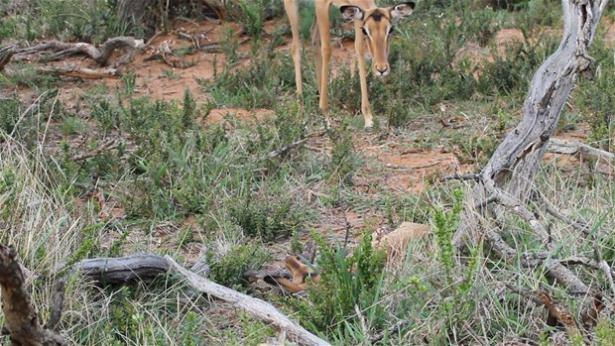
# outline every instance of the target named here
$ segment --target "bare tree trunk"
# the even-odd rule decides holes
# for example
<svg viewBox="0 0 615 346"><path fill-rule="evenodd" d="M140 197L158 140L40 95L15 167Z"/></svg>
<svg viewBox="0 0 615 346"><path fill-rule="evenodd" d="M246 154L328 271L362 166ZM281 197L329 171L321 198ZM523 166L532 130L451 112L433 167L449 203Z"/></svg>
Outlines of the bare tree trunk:
<svg viewBox="0 0 615 346"><path fill-rule="evenodd" d="M517 127L508 133L480 174L479 182L474 191L467 199L469 206L478 206L479 212L484 215L486 201L499 202L507 207L530 223L534 223L534 219L523 206L527 201L533 188L534 179L546 150L559 120L561 111L576 81L578 74L588 70L593 60L588 54L587 50L592 41L600 19L608 0L563 0L564 32L559 49L543 63L533 77L529 92L523 107L523 118ZM463 246L465 241L475 244L481 236L479 220L473 208L467 208L462 218L461 224L455 235L455 245L459 248ZM545 236L544 231L540 226L533 226L541 239ZM497 208L491 208L495 213L499 214Z"/></svg>
<svg viewBox="0 0 615 346"><path fill-rule="evenodd" d="M523 108L523 118L516 128L509 132L479 175L472 177L478 182L472 193L466 197L466 206L458 229L453 240L456 247L461 249L468 245L476 245L482 239L498 257L512 263L519 257L522 266L530 268L541 266L549 278L566 289L571 296L582 297L581 319L586 330L596 324L596 316L603 307L601 294L586 284L569 268L570 264L554 256L556 246L548 229L528 206L529 196L540 193L534 186L534 180L560 117L560 113L574 86L579 74L588 71L593 60L588 54L588 49L593 39L602 14L609 0L562 0L564 27L563 37L558 50L543 63L534 75ZM498 226L504 223L505 212L515 215L531 227L534 238L542 244L541 254L526 254L504 240ZM580 236L588 236L587 226L575 222L571 225L578 230ZM595 246L595 269L603 265L599 249ZM607 267L606 275L612 278L612 270ZM554 215L567 223L570 218Z"/></svg>

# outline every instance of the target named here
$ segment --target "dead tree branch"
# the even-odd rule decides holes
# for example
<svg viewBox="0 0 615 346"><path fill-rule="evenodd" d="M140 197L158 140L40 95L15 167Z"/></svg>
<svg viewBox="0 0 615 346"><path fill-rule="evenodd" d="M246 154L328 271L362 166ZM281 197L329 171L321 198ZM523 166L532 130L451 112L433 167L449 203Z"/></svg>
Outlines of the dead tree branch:
<svg viewBox="0 0 615 346"><path fill-rule="evenodd" d="M568 155L580 155L593 158L599 160L603 160L609 162L615 162L615 154L604 150L593 147L578 141L574 141L555 138L551 138L549 143L548 150L549 152L554 153Z"/></svg>
<svg viewBox="0 0 615 346"><path fill-rule="evenodd" d="M133 37L126 37L122 36L109 39L98 48L91 44L82 42L72 43L63 42L55 40L44 42L31 47L20 49L16 49L14 59L19 60L30 59L33 54L37 54L42 52L51 51L52 53L48 55L42 55L36 60L47 61L54 61L63 59L70 56L81 54L88 56L101 66L108 66L110 57L116 49L122 49L126 50L128 55L132 55L134 51L144 47L144 41Z"/></svg>
<svg viewBox="0 0 615 346"><path fill-rule="evenodd" d="M493 192L503 191L504 202L510 207L525 204L532 189L533 181L559 120L561 111L575 83L579 73L588 70L592 61L587 52L589 46L592 41L598 24L608 0L591 0L585 1L563 0L564 20L564 32L560 47L540 67L533 77L528 94L523 107L523 119L506 137L498 147L481 173L481 178L472 194L468 197L469 205L475 205ZM476 244L480 234L480 229L475 216L466 210L461 225L455 235L455 245L459 248L463 247L465 241ZM526 213L521 209L517 214Z"/></svg>
<svg viewBox="0 0 615 346"><path fill-rule="evenodd" d="M11 341L14 345L65 345L66 342L62 336L48 329L44 328L40 325L38 315L31 301L30 295L26 287L25 280L25 276L17 259L17 254L13 249L0 245L0 291L2 300L2 308L4 315L6 327L10 335Z"/></svg>
<svg viewBox="0 0 615 346"><path fill-rule="evenodd" d="M51 67L43 66L36 68L40 73L70 77L86 79L95 79L114 78L119 76L120 74L119 70L112 68L106 68L94 69L82 67L71 65L66 66L56 67Z"/></svg>
<svg viewBox="0 0 615 346"><path fill-rule="evenodd" d="M331 345L318 337L306 330L297 323L278 311L273 305L264 301L257 299L215 283L190 271L176 263L173 259L167 256L166 259L173 269L179 274L184 277L190 286L199 291L232 304L237 307L249 312L258 318L275 325L288 335L292 339L302 344L309 345Z"/></svg>
<svg viewBox="0 0 615 346"><path fill-rule="evenodd" d="M523 108L523 117L519 124L505 137L481 172L473 192L466 197L466 207L458 229L454 237L454 244L458 249L479 244L481 239L485 239L497 256L513 262L519 256L519 251L507 243L501 235L499 230L486 229L487 220L494 220L499 224L504 224L505 211L511 212L529 225L533 231L533 236L542 244L543 252L547 254L553 254L555 246L550 233L538 217L527 205L534 188L534 180L544 155L549 147L563 108L575 84L579 74L589 71L593 60L587 53L593 39L599 22L608 0L562 0L564 24L564 33L558 50L546 59L534 75ZM584 297L584 311L594 311L593 306L600 295L587 285L571 270L565 266L556 258L547 256L534 262L545 269L546 275L567 289L570 295ZM494 198L496 202L477 209L476 206L489 198ZM580 145L578 150L597 155L596 151ZM599 152L600 157L610 157ZM552 303L543 300L543 304Z"/></svg>
<svg viewBox="0 0 615 346"><path fill-rule="evenodd" d="M330 345L327 342L310 333L294 321L281 313L272 305L259 299L251 297L226 287L217 284L181 266L168 256L164 257L148 254L117 258L100 258L83 260L73 265L67 266L54 287L52 310L48 328L56 328L61 318L66 274L78 272L99 285L116 284L122 285L134 281L148 281L160 276L166 275L171 268L185 278L193 289L230 303L251 313L255 316L278 327L296 341L306 345ZM24 275L17 269L19 276L5 275L3 247L0 247L0 283L4 289L4 278L21 278L22 284ZM8 329L13 336L15 328L7 316ZM39 327L36 318L32 319L29 314L25 322L34 323ZM22 332L22 334L32 338L33 332L29 329ZM11 265L15 268L20 268L16 262ZM2 290L3 299L8 296ZM50 335L56 335L49 331L44 332ZM21 307L18 311L29 311ZM4 307L10 306L5 303ZM20 325L24 323L20 320ZM5 315L9 316L6 311Z"/></svg>
<svg viewBox="0 0 615 346"><path fill-rule="evenodd" d="M77 263L71 270L78 271L97 283L102 284L123 284L136 280L145 281L166 273L168 272L169 266L168 262L160 256L145 254L119 258L104 258L88 259Z"/></svg>

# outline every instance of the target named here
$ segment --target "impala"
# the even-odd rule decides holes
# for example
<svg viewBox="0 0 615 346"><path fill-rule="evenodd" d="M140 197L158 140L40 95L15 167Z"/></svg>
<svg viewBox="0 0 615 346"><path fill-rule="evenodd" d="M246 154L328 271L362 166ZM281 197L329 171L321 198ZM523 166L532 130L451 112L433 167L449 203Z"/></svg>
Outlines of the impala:
<svg viewBox="0 0 615 346"><path fill-rule="evenodd" d="M368 95L367 84L367 72L365 60L366 46L373 59L372 68L375 75L379 77L384 77L390 73L390 66L388 62L388 54L390 39L396 23L413 12L415 6L414 2L402 2L390 7L377 7L374 0L314 0L316 16L316 21L320 42L320 49L316 67L317 85L320 97L319 108L327 115L329 106L328 91L330 58L331 54L329 9L332 5L339 8L345 20L354 22L355 36L355 48L358 65L361 91L361 111L364 117L365 128L371 128L373 124L373 117ZM291 26L292 38L291 52L295 70L296 92L300 97L302 93L301 58L301 43L299 35L299 20L297 0L285 0L284 5Z"/></svg>

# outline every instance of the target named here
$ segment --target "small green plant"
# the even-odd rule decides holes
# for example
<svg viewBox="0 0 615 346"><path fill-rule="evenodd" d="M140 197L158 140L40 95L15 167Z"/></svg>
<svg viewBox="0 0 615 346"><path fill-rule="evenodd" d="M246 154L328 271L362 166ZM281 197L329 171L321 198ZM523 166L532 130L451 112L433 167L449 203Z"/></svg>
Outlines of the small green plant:
<svg viewBox="0 0 615 346"><path fill-rule="evenodd" d="M123 89L120 93L125 97L130 97L134 95L136 88L136 75L133 71L129 71L129 72L123 75L122 75L121 79L122 81Z"/></svg>
<svg viewBox="0 0 615 346"><path fill-rule="evenodd" d="M184 94L183 102L183 106L182 123L185 128L191 127L194 121L194 118L196 114L196 103L189 89L185 89Z"/></svg>
<svg viewBox="0 0 615 346"><path fill-rule="evenodd" d="M10 135L14 130L21 113L21 104L18 98L10 98L8 99L0 99L0 131Z"/></svg>
<svg viewBox="0 0 615 346"><path fill-rule="evenodd" d="M273 241L277 239L287 237L297 231L303 220L302 214L294 210L292 202L287 199L265 201L261 201L253 196L249 196L230 206L230 214L234 222L243 229L244 233L248 236L254 236L258 237L264 241Z"/></svg>
<svg viewBox="0 0 615 346"><path fill-rule="evenodd" d="M330 136L334 144L332 152L332 157L327 170L327 178L333 182L339 182L343 184L352 184L353 173L360 167L360 160L354 152L354 146L352 139L351 131L345 125L343 128L334 132L330 132Z"/></svg>
<svg viewBox="0 0 615 346"><path fill-rule="evenodd" d="M357 316L357 309L367 318L370 326L377 330L383 327L385 318L384 305L379 303L382 294L384 271L386 256L385 252L373 248L371 235L367 234L363 235L359 245L354 251L352 255L348 255L346 248L342 247L334 247L326 243L322 236L314 232L312 236L318 245L320 255L317 262L321 272L320 281L309 288L307 302L301 302L298 306L302 320L315 331L324 331L329 335L333 335L341 340L352 338L346 325L359 324L362 317Z"/></svg>
<svg viewBox="0 0 615 346"><path fill-rule="evenodd" d="M215 254L211 252L208 255L208 262L211 268L210 277L216 282L231 287L240 287L244 282L243 276L246 271L251 270L258 270L269 258L269 254L261 246L254 244L241 244L232 246L226 253L219 254Z"/></svg>
<svg viewBox="0 0 615 346"><path fill-rule="evenodd" d="M236 37L233 29L229 27L224 30L222 36L221 45L221 49L225 56L227 66L233 66L239 61L239 57L238 53L239 49L239 43ZM216 64L214 62L214 68L216 68Z"/></svg>
<svg viewBox="0 0 615 346"><path fill-rule="evenodd" d="M171 69L166 69L162 72L162 76L165 78L172 80L177 80L181 78L180 76Z"/></svg>
<svg viewBox="0 0 615 346"><path fill-rule="evenodd" d="M451 212L447 213L441 209L434 209L434 221L435 227L434 231L436 238L439 251L438 257L446 273L447 280L451 283L453 279L452 275L452 271L455 263L453 245L452 243L453 235L457 228L459 220L459 217L463 207L463 193L460 189L456 189L453 193L454 200Z"/></svg>

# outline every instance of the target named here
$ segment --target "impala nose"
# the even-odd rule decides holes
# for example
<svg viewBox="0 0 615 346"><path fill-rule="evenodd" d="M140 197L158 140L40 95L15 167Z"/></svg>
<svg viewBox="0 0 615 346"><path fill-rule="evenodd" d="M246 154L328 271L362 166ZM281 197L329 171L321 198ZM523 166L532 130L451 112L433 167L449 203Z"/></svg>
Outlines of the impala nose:
<svg viewBox="0 0 615 346"><path fill-rule="evenodd" d="M375 68L378 76L382 77L388 75L389 71L389 66L387 65L376 65Z"/></svg>

